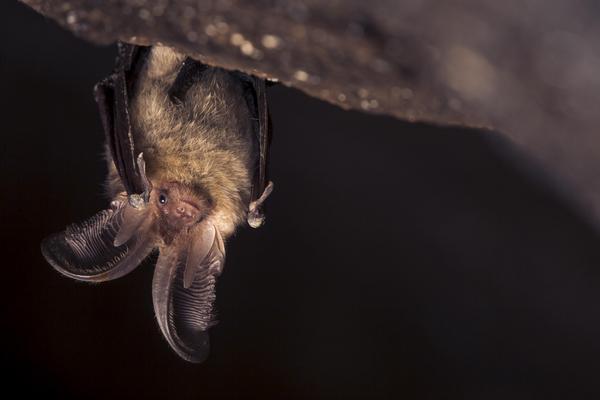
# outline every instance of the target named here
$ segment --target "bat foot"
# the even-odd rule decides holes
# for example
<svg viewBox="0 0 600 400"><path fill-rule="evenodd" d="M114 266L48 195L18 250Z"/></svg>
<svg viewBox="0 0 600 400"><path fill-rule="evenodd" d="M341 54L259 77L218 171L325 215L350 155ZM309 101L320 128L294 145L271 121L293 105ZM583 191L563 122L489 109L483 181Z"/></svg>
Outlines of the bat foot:
<svg viewBox="0 0 600 400"><path fill-rule="evenodd" d="M270 181L259 198L256 200L250 203L247 219L249 225L253 228L258 228L263 225L265 221L265 217L262 210L262 206L265 201L273 191L274 184Z"/></svg>

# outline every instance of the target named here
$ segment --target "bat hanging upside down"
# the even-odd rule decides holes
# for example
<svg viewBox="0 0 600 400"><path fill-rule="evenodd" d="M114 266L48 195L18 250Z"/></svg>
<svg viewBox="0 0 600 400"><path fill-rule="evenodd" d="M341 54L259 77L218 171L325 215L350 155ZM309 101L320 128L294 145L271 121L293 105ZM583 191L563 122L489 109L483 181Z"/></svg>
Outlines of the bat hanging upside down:
<svg viewBox="0 0 600 400"><path fill-rule="evenodd" d="M165 46L144 47L120 44L115 72L95 87L95 94L107 139L108 171L107 187L111 202L109 207L82 223L70 225L65 231L50 236L42 242L42 252L48 262L62 274L81 281L101 282L118 278L132 271L156 248L159 252L152 285L153 304L159 326L170 345L185 360L201 363L208 356L209 346L207 330L214 323L212 310L215 297L215 282L223 268L225 257L225 241L245 220L253 227L259 227L264 220L261 209L273 186L266 178L270 126L266 98L266 82L258 78L205 65Z"/></svg>

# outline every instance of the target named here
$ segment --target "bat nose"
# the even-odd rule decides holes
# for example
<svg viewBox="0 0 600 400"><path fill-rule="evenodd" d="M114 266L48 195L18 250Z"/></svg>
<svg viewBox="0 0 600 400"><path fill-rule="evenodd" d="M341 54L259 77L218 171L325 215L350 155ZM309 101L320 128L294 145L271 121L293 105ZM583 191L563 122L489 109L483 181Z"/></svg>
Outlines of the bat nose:
<svg viewBox="0 0 600 400"><path fill-rule="evenodd" d="M193 217L194 214L190 208L183 205L180 205L176 207L176 211L175 209L177 215L182 218L189 218Z"/></svg>

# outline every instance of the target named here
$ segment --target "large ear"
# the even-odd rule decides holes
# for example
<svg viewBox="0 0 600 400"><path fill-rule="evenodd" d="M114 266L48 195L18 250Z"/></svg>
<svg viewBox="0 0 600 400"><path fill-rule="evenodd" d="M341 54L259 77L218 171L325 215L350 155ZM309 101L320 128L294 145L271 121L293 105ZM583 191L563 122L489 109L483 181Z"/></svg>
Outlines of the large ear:
<svg viewBox="0 0 600 400"><path fill-rule="evenodd" d="M190 362L203 362L209 355L209 340L207 330L214 322L212 312L215 295L216 278L221 272L225 258L224 244L219 231L211 223L201 224L190 234L180 236L169 246L162 249L156 265L153 282L153 301L157 321L166 339L178 355Z"/></svg>
<svg viewBox="0 0 600 400"><path fill-rule="evenodd" d="M44 240L41 246L42 252L47 261L60 273L74 279L93 282L100 282L118 278L130 272L142 262L157 244L153 217L148 207L137 209L131 206L128 201L114 203L114 207L100 212L84 222L67 227L65 231L51 235Z"/></svg>

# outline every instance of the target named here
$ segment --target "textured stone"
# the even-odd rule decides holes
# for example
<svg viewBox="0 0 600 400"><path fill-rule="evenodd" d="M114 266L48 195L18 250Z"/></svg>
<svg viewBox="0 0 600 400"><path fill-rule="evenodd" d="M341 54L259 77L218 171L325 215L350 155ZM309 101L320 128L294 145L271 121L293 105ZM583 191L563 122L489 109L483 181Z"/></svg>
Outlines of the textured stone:
<svg viewBox="0 0 600 400"><path fill-rule="evenodd" d="M600 184L597 179L600 117L600 45L599 2L592 0L533 0L500 2L495 0L463 0L445 1L425 0L265 1L216 0L212 1L173 0L21 0L41 13L54 19L77 35L97 43L108 43L118 40L142 44L161 42L174 46L208 63L271 77L314 96L346 108L393 115L406 120L493 128L505 133L542 164L562 189L587 210L600 217Z"/></svg>

